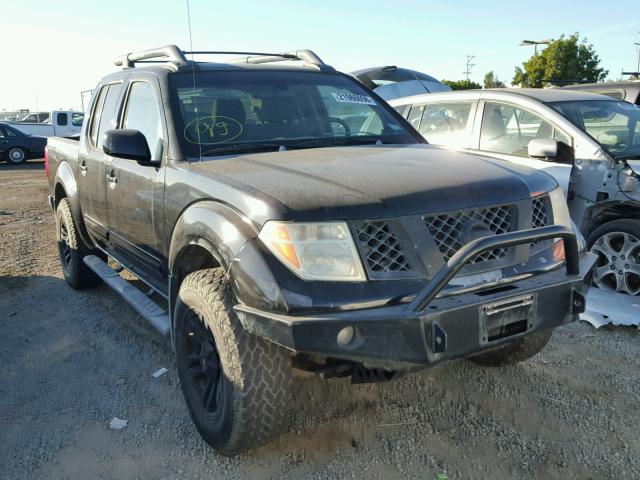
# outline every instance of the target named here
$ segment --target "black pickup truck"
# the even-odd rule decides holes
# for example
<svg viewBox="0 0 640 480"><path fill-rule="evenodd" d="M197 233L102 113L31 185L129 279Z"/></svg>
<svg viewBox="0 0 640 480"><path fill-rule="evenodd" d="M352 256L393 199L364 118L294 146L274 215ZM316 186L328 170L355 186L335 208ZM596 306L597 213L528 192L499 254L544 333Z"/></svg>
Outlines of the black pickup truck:
<svg viewBox="0 0 640 480"><path fill-rule="evenodd" d="M382 381L447 360L467 357L483 365L503 365L527 359L545 347L554 328L575 320L585 306L585 291L594 260L570 221L564 197L554 179L545 173L429 146L407 122L375 94L350 76L337 72L308 50L282 54L251 54L223 63L196 62L192 54L171 46L126 55L115 62L124 69L102 79L95 89L79 141L49 138L46 164L64 279L75 289L106 282L160 332L171 337L184 398L199 433L218 451L229 456L269 441L285 427L293 367L332 377L350 376L353 382ZM131 284L118 273L124 268L140 280ZM300 60L304 65L283 65L283 60Z"/></svg>

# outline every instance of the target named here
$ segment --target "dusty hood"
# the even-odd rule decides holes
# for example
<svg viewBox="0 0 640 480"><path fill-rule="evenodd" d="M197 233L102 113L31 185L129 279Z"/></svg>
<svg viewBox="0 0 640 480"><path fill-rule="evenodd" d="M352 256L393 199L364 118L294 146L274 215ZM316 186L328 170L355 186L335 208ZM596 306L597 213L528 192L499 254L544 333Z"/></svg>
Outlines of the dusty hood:
<svg viewBox="0 0 640 480"><path fill-rule="evenodd" d="M554 179L545 173L508 163L425 145L391 146L379 146L320 148L219 157L192 164L194 171L228 184L248 187L271 203L276 201L291 219L340 219L390 217L504 203L528 198L535 192L549 191L557 185Z"/></svg>

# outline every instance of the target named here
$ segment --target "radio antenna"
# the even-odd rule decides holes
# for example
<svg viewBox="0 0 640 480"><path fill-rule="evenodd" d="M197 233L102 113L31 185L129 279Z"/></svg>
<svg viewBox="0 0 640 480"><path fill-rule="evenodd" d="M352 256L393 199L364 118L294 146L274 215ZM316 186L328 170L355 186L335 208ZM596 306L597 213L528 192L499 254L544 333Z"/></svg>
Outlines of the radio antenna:
<svg viewBox="0 0 640 480"><path fill-rule="evenodd" d="M202 148L199 130L199 110L197 100L197 95L195 95L196 85L195 67L193 42L192 39L192 32L190 10L190 5L189 0L186 0L187 13L188 25L189 37L192 73L193 86L194 96L193 98L196 115L196 126L195 131L196 131L199 153L199 161L202 162Z"/></svg>

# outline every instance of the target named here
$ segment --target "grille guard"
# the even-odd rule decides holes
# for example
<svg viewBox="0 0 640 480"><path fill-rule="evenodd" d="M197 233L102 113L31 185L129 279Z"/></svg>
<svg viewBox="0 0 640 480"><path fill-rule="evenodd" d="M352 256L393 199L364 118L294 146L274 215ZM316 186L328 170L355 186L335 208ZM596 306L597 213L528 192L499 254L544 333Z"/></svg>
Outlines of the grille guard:
<svg viewBox="0 0 640 480"><path fill-rule="evenodd" d="M478 255L493 249L512 246L557 238L563 239L565 255L565 266L568 275L579 275L579 251L576 236L570 228L562 225L553 225L545 227L506 233L494 236L480 238L467 243L450 258L447 262L433 277L424 289L419 292L405 308L408 313L414 314L423 312L429 304L461 269L471 260Z"/></svg>
<svg viewBox="0 0 640 480"><path fill-rule="evenodd" d="M233 306L243 326L248 332L276 343L295 352L301 352L360 363L372 367L396 370L419 368L458 358L464 358L532 333L558 327L576 320L585 307L585 298L596 256L588 253L580 255L576 236L569 227L556 225L534 229L517 231L491 237L484 237L466 244L431 279L421 291L406 303L397 303L352 310L283 314L240 304ZM506 294L501 291L468 292L452 297L438 297L439 293L470 259L484 250L502 246L511 246L538 240L547 240L559 237L564 242L566 262L565 270L557 268L521 280ZM483 333L482 306L524 296L537 298L536 310L525 331L488 342ZM348 344L339 339L346 329L354 334Z"/></svg>

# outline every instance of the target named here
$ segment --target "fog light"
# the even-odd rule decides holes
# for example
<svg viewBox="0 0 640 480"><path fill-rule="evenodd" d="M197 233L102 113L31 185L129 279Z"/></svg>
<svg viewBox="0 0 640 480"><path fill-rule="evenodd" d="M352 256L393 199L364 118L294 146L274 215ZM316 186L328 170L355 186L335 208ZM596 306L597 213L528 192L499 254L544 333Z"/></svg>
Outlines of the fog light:
<svg viewBox="0 0 640 480"><path fill-rule="evenodd" d="M337 336L337 343L339 347L345 348L349 346L353 341L355 337L355 330L353 326L349 326L341 329Z"/></svg>

